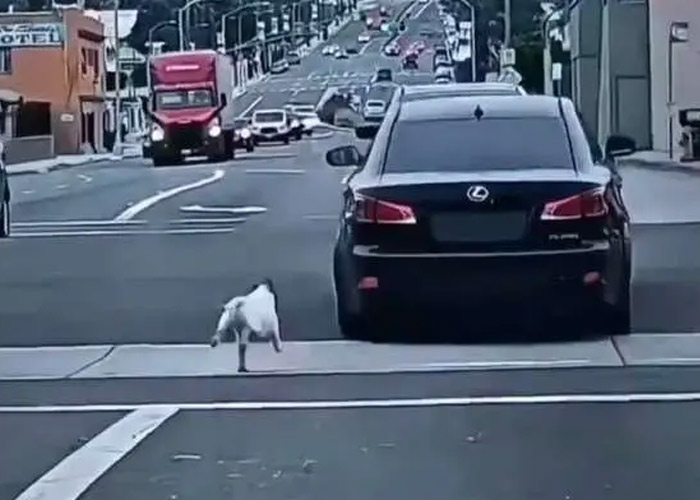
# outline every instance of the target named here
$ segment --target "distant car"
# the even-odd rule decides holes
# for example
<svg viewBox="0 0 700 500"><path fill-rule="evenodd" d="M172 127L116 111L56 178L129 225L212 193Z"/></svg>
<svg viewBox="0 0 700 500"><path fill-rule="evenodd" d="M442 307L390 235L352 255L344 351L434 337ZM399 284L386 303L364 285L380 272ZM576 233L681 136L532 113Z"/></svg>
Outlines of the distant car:
<svg viewBox="0 0 700 500"><path fill-rule="evenodd" d="M380 9L380 15L384 17L387 16L388 16L388 11L386 7L387 6L381 6Z"/></svg>
<svg viewBox="0 0 700 500"><path fill-rule="evenodd" d="M387 45L384 50L385 55L390 56L396 56L400 55L401 51L401 49L399 45L394 43L390 43L392 44Z"/></svg>
<svg viewBox="0 0 700 500"><path fill-rule="evenodd" d="M440 56L445 57L447 57L447 49L445 45L443 44L435 44L437 45L433 46L433 50L434 56L435 58Z"/></svg>
<svg viewBox="0 0 700 500"><path fill-rule="evenodd" d="M418 54L410 52L405 55L403 59L402 64L403 69L415 69L415 70L419 69L418 60Z"/></svg>
<svg viewBox="0 0 700 500"><path fill-rule="evenodd" d="M234 123L235 130L234 135L234 147L244 149L248 152L254 152L255 140L250 129L250 120L247 118L242 118L240 119L236 119Z"/></svg>
<svg viewBox="0 0 700 500"><path fill-rule="evenodd" d="M302 125L303 133L309 136L313 134L313 130L321 124L321 122L316 111L316 107L314 104L300 103L288 103L284 108L294 114L300 121Z"/></svg>
<svg viewBox="0 0 700 500"><path fill-rule="evenodd" d="M304 133L304 127L300 117L293 112L287 111L287 119L289 127L291 137L298 141L301 140Z"/></svg>
<svg viewBox="0 0 700 500"><path fill-rule="evenodd" d="M421 53L425 50L426 46L425 41L424 43L421 39L413 44L413 48L419 53Z"/></svg>
<svg viewBox="0 0 700 500"><path fill-rule="evenodd" d="M453 82L453 79L451 75L447 74L443 74L439 75L435 75L434 79L434 83L439 84L448 84Z"/></svg>
<svg viewBox="0 0 700 500"><path fill-rule="evenodd" d="M372 78L371 83L389 82L393 82L393 74L391 69L387 68L382 68L377 70L375 74Z"/></svg>
<svg viewBox="0 0 700 500"><path fill-rule="evenodd" d="M336 52L335 54L335 58L338 59L347 59L350 57L349 56L346 50L341 48L339 48Z"/></svg>
<svg viewBox="0 0 700 500"><path fill-rule="evenodd" d="M452 69L442 66L436 69L434 78L436 83L440 83L451 82L454 78Z"/></svg>
<svg viewBox="0 0 700 500"><path fill-rule="evenodd" d="M371 41L371 37L369 33L361 33L358 37L358 43L363 44L367 43Z"/></svg>
<svg viewBox="0 0 700 500"><path fill-rule="evenodd" d="M355 45L350 45L346 47L346 53L350 55L354 55L359 53L359 48Z"/></svg>
<svg viewBox="0 0 700 500"><path fill-rule="evenodd" d="M273 74L280 74L284 73L289 70L289 63L286 59L282 59L273 63L270 69L270 73Z"/></svg>
<svg viewBox="0 0 700 500"><path fill-rule="evenodd" d="M0 140L0 238L6 238L10 236L11 229L10 216L10 191L8 179L8 174L6 168L6 156L4 143Z"/></svg>
<svg viewBox="0 0 700 500"><path fill-rule="evenodd" d="M435 71L440 67L448 67L448 68L452 67L452 65L448 59L446 57L442 56L438 56L434 58L433 66L433 70Z"/></svg>
<svg viewBox="0 0 700 500"><path fill-rule="evenodd" d="M301 58L300 54L296 51L291 51L286 54L286 59L290 65L299 65L301 62Z"/></svg>
<svg viewBox="0 0 700 500"><path fill-rule="evenodd" d="M330 56L335 55L338 49L338 46L334 44L323 46L322 53L324 55Z"/></svg>
<svg viewBox="0 0 700 500"><path fill-rule="evenodd" d="M273 142L280 141L289 145L291 132L290 127L291 121L286 110L280 109L264 109L255 111L252 117L251 124L251 131L255 139L256 144L263 142Z"/></svg>
<svg viewBox="0 0 700 500"><path fill-rule="evenodd" d="M363 118L367 121L382 121L386 113L386 102L379 100L368 100L365 104L363 110Z"/></svg>

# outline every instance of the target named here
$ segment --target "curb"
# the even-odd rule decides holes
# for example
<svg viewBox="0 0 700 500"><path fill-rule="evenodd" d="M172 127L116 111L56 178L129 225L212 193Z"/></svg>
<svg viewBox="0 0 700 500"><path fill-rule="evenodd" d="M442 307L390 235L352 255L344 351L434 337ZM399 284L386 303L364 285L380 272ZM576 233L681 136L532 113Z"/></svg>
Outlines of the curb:
<svg viewBox="0 0 700 500"><path fill-rule="evenodd" d="M700 174L700 166L686 165L679 163L669 161L667 162L660 162L638 159L627 159L623 160L618 160L618 164L620 167L624 167L628 166L660 171L663 170L669 170L693 174Z"/></svg>
<svg viewBox="0 0 700 500"><path fill-rule="evenodd" d="M75 163L59 163L47 168L30 170L26 170L18 172L8 172L8 176L13 177L17 176L41 174L59 170L61 170L84 165L91 163L98 163L120 161L126 159L140 158L142 154L126 154L119 158L112 157L95 159L77 162Z"/></svg>

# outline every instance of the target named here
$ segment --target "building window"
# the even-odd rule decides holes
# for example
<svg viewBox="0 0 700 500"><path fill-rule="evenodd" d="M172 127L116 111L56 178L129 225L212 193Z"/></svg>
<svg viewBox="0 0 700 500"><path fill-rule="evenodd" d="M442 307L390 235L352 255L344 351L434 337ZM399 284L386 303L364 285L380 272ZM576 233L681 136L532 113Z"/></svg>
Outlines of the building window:
<svg viewBox="0 0 700 500"><path fill-rule="evenodd" d="M87 51L85 47L81 48L81 72L83 75L87 75L87 69L88 65L87 56Z"/></svg>
<svg viewBox="0 0 700 500"><path fill-rule="evenodd" d="M11 49L0 49L0 73L4 73L6 74L12 72L12 54Z"/></svg>

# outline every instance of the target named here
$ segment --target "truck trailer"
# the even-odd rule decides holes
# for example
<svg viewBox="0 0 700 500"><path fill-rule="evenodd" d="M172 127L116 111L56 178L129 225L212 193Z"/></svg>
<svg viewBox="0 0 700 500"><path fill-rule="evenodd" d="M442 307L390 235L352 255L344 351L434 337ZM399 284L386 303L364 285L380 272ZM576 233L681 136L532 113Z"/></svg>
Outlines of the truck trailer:
<svg viewBox="0 0 700 500"><path fill-rule="evenodd" d="M155 166L181 163L186 156L206 156L211 161L233 160L235 148L235 116L233 106L233 64L228 56L212 50L199 50L184 52L171 52L155 56L150 60L151 83L148 114L151 122L150 139L150 155Z"/></svg>

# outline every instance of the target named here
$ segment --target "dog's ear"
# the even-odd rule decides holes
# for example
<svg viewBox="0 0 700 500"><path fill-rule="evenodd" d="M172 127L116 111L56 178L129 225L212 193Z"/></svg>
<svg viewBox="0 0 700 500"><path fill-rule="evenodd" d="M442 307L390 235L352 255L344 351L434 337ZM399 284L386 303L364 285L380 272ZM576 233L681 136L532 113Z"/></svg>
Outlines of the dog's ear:
<svg viewBox="0 0 700 500"><path fill-rule="evenodd" d="M271 279L270 278L266 278L260 283L266 286L270 292L274 295L276 295L276 293L274 285Z"/></svg>

